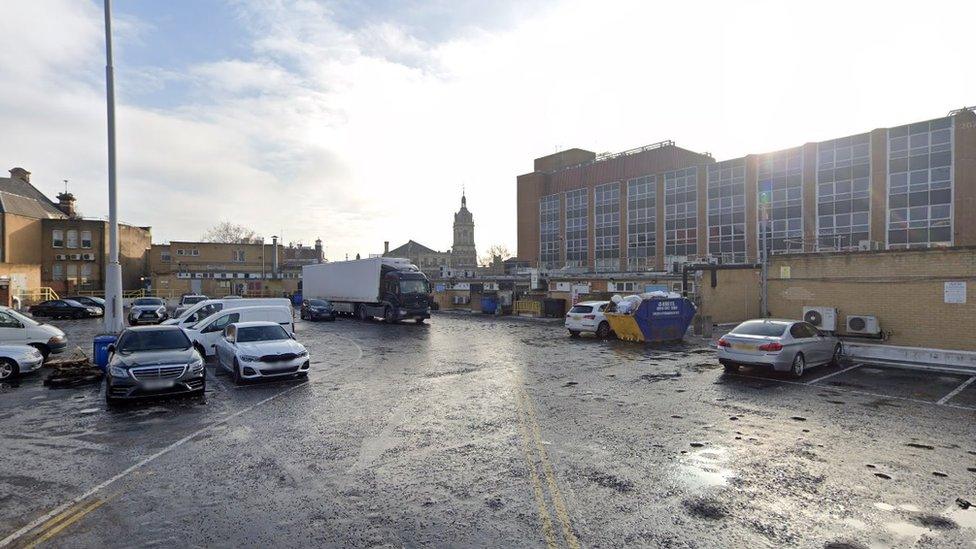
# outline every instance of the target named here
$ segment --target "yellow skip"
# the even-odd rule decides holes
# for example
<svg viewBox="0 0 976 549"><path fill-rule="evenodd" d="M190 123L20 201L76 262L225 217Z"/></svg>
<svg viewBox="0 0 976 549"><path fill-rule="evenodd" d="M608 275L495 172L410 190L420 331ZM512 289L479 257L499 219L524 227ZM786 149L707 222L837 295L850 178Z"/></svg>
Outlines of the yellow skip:
<svg viewBox="0 0 976 549"><path fill-rule="evenodd" d="M635 342L645 342L644 335L637 323L635 317L627 314L610 313L605 314L607 320L618 339Z"/></svg>

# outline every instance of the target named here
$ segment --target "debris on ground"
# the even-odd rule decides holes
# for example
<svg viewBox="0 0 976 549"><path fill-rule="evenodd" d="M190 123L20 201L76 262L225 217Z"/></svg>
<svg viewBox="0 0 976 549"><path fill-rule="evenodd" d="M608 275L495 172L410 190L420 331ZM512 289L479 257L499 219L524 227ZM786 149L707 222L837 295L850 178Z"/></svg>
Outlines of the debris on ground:
<svg viewBox="0 0 976 549"><path fill-rule="evenodd" d="M90 359L79 349L72 356L46 363L45 366L54 369L44 381L44 385L53 388L66 388L82 386L100 382L103 376L101 369L91 363Z"/></svg>

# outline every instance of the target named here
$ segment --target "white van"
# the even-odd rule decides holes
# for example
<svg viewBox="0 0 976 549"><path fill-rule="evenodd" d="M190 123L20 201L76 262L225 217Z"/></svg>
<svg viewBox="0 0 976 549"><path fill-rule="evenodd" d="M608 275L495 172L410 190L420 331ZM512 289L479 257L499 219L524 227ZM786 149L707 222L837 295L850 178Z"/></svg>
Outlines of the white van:
<svg viewBox="0 0 976 549"><path fill-rule="evenodd" d="M56 354L64 351L67 345L67 340L63 331L51 325L41 323L10 308L0 306L0 344L7 345L15 344L24 345L29 345L38 349L46 361L49 354Z"/></svg>
<svg viewBox="0 0 976 549"><path fill-rule="evenodd" d="M200 321L226 308L236 308L258 306L272 306L291 307L291 301L285 298L236 298L207 299L191 306L179 315L165 321L161 324L168 325L178 325L187 330Z"/></svg>
<svg viewBox="0 0 976 549"><path fill-rule="evenodd" d="M206 357L213 356L215 352L215 345L218 339L222 337L224 328L232 323L258 321L271 321L280 324L289 334L294 335L294 322L292 310L290 304L286 307L278 306L260 306L228 308L213 314L202 320L186 330L187 335Z"/></svg>

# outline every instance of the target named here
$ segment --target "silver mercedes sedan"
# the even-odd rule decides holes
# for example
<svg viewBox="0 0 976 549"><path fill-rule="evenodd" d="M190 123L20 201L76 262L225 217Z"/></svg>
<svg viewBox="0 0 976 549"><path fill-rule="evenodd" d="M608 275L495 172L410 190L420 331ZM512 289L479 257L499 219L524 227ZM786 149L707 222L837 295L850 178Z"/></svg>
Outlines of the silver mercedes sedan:
<svg viewBox="0 0 976 549"><path fill-rule="evenodd" d="M808 367L826 364L837 364L842 357L843 349L839 340L833 335L819 330L811 324L802 321L775 319L762 319L743 322L718 340L717 357L727 372L736 372L740 366L758 366L781 372L789 372L792 377L800 379Z"/></svg>

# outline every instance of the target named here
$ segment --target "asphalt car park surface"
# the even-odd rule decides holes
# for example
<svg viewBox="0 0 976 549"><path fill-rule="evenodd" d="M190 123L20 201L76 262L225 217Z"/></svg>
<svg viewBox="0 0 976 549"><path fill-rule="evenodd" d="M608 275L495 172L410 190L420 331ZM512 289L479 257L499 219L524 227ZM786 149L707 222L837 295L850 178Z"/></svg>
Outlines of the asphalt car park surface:
<svg viewBox="0 0 976 549"><path fill-rule="evenodd" d="M854 363L811 369L799 380L744 368L736 375L724 373L705 342L647 346L592 338L570 339L559 323L440 314L424 325L351 321L296 324L299 339L309 350L313 368L308 381L289 380L238 385L208 366L208 393L202 398L154 400L108 410L100 386L52 391L42 385L44 370L0 388L0 429L7 466L0 471L0 545L105 546L160 545L265 546L604 546L725 547L753 545L815 547L974 547L976 537L976 495L976 386L967 376L892 369ZM89 346L100 320L57 321L73 344Z"/></svg>

